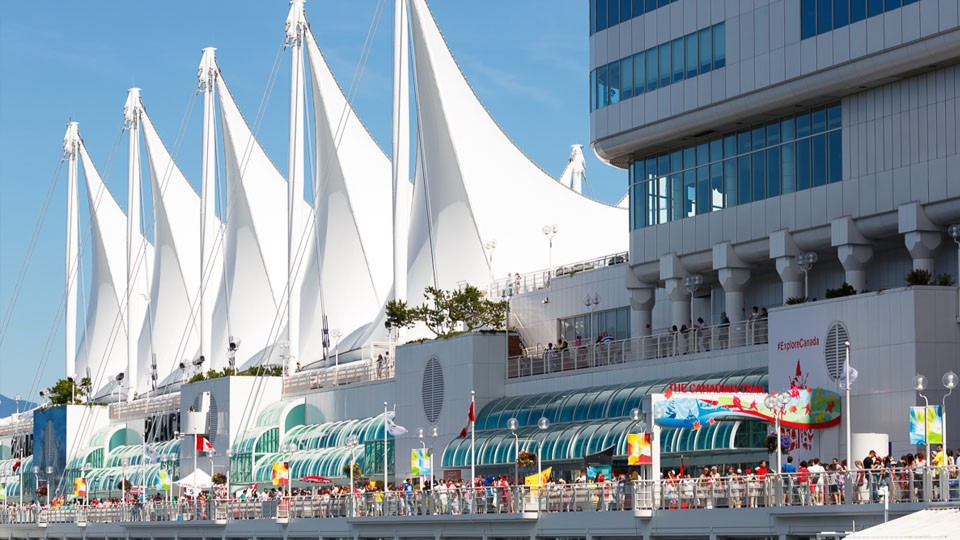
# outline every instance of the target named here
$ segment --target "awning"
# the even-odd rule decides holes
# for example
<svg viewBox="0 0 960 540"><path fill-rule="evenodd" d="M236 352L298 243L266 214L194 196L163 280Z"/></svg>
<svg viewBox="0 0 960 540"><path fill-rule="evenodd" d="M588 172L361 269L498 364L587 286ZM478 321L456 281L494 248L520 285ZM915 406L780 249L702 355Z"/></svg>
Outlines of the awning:
<svg viewBox="0 0 960 540"><path fill-rule="evenodd" d="M856 532L844 538L852 540L878 540L901 539L905 540L950 539L960 539L960 509L954 508L922 510L900 518Z"/></svg>

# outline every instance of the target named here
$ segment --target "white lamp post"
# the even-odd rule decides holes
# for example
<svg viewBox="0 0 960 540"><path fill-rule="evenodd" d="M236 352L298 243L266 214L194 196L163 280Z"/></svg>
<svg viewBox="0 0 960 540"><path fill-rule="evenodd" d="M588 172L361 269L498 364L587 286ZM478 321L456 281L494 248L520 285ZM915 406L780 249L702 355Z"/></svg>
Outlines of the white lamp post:
<svg viewBox="0 0 960 540"><path fill-rule="evenodd" d="M637 427L640 435L642 435L647 430L647 425L642 418L641 411L639 408L634 408L630 410L630 415L632 422L630 430L632 431L634 427ZM643 475L641 475L642 480Z"/></svg>
<svg viewBox="0 0 960 540"><path fill-rule="evenodd" d="M695 293L703 283L703 276L700 274L690 274L683 278L683 284L690 295L690 315L691 327L694 320L694 295Z"/></svg>
<svg viewBox="0 0 960 540"><path fill-rule="evenodd" d="M126 474L126 469L130 463L130 459L125 457L121 462L123 468L122 471L121 487L122 489L122 502L125 503L126 501L126 487L127 483Z"/></svg>
<svg viewBox="0 0 960 540"><path fill-rule="evenodd" d="M538 471L537 483L538 489L541 484L542 470L542 453L543 443L545 442L546 432L550 425L550 421L545 417L541 417L538 421L537 426L541 431L541 435L538 447L538 453L537 457Z"/></svg>
<svg viewBox="0 0 960 540"><path fill-rule="evenodd" d="M348 437L346 442L350 450L350 467L349 471L350 489L349 499L350 503L348 510L348 515L353 516L354 514L353 509L355 496L354 485L355 448L358 444L358 437L355 433L348 436Z"/></svg>
<svg viewBox="0 0 960 540"><path fill-rule="evenodd" d="M782 458L781 435L781 418L784 407L791 399L789 392L785 391L775 395L768 395L764 400L764 405L773 412L775 420L776 450L776 462L777 464L776 475L782 474Z"/></svg>
<svg viewBox="0 0 960 540"><path fill-rule="evenodd" d="M519 486L519 474L518 470L519 450L519 438L516 432L518 427L518 421L515 417L508 420L507 426L515 440L515 469L514 484Z"/></svg>
<svg viewBox="0 0 960 540"><path fill-rule="evenodd" d="M339 342L342 335L342 331L338 328L336 328L330 331L331 336L335 341L335 369L339 369Z"/></svg>
<svg viewBox="0 0 960 540"><path fill-rule="evenodd" d="M548 276L552 277L553 272L552 263L552 242L558 231L558 225L554 224L550 225L544 225L542 228L542 233L547 237L549 249L548 268ZM549 285L549 280L548 282L544 285Z"/></svg>
<svg viewBox="0 0 960 540"><path fill-rule="evenodd" d="M227 461L225 478L226 476L226 483L227 499L229 500L232 494L230 485L231 481L232 471L232 461L233 453L232 448L228 448L226 452Z"/></svg>
<svg viewBox="0 0 960 540"><path fill-rule="evenodd" d="M34 477L35 483L35 487L34 496L37 503L39 504L39 493L38 495L39 487L39 474L40 470L38 466L33 466L32 470Z"/></svg>
<svg viewBox="0 0 960 540"><path fill-rule="evenodd" d="M954 371L950 371L942 376L942 385L949 391L943 396L942 403L942 431L943 447L945 450L949 448L947 436L947 411L945 403L947 398L958 385L960 382L960 377ZM946 465L945 460L942 464Z"/></svg>
<svg viewBox="0 0 960 540"><path fill-rule="evenodd" d="M83 475L85 491L84 494L84 504L88 506L89 504L89 493L90 487L87 482L87 478L93 467L88 461L83 467L84 474Z"/></svg>
<svg viewBox="0 0 960 540"><path fill-rule="evenodd" d="M925 460L929 459L930 446L928 426L928 412L929 402L926 396L922 392L928 388L928 381L925 376L918 374L913 379L913 387L920 397L924 399L925 404L923 413L924 417L924 429L925 453ZM925 465L930 463L925 461Z"/></svg>
<svg viewBox="0 0 960 540"><path fill-rule="evenodd" d="M805 300L809 299L808 286L808 276L809 272L818 260L817 252L808 252L802 253L796 256L796 262L804 273L805 278L804 281L804 298Z"/></svg>

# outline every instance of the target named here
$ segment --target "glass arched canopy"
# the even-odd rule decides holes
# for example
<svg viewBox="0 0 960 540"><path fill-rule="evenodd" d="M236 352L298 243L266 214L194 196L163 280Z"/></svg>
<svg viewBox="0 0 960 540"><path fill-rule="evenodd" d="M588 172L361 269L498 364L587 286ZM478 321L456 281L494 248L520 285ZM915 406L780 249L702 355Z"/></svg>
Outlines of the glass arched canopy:
<svg viewBox="0 0 960 540"><path fill-rule="evenodd" d="M357 420L349 420L297 426L289 430L285 435L281 447L284 448L290 444L294 444L301 449L319 449L345 446L348 438L351 434L356 434L360 443L377 440L384 440L384 424L383 415Z"/></svg>
<svg viewBox="0 0 960 540"><path fill-rule="evenodd" d="M115 448L105 461L104 467L122 467L124 458L130 459L128 465L135 466L145 462L144 449L142 445L138 444L136 445L127 445ZM148 445L152 451L156 453L159 461L172 460L179 460L180 439L173 439L173 440L157 443L151 443Z"/></svg>
<svg viewBox="0 0 960 540"><path fill-rule="evenodd" d="M287 462L290 470L290 478L295 480L308 476L322 476L333 479L344 479L343 468L351 463L351 450L353 461L363 467L364 448L361 444L351 448L347 446L300 451L292 453L277 453L267 454L257 460L254 470L253 481L260 483L270 483L272 479L273 464L279 462Z"/></svg>

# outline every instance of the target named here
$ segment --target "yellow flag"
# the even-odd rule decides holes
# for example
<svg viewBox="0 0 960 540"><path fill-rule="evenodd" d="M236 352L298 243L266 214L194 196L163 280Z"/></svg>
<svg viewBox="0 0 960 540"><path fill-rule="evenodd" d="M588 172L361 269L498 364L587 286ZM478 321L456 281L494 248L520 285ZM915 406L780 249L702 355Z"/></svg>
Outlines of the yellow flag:
<svg viewBox="0 0 960 540"><path fill-rule="evenodd" d="M539 478L540 481L538 483L538 475L536 474L525 477L525 485L531 486L536 485L543 485L547 483L551 475L552 467L548 467L548 468L542 471Z"/></svg>

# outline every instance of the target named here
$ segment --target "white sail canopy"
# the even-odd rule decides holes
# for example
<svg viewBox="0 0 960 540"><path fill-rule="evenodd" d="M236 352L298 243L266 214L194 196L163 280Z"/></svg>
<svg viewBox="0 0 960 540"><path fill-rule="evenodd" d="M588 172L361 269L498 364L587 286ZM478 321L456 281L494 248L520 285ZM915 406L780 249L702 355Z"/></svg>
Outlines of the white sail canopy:
<svg viewBox="0 0 960 540"><path fill-rule="evenodd" d="M552 248L553 260L574 261L626 250L628 243L627 211L582 196L550 177L517 148L490 116L466 81L449 50L424 0L410 0L418 127L417 173L410 238L409 298L415 302L429 284L451 289L461 282L488 284L491 275L535 271L548 265L548 242L542 230L545 225L558 225ZM483 245L496 241L496 255L491 262Z"/></svg>
<svg viewBox="0 0 960 540"><path fill-rule="evenodd" d="M110 193L96 169L82 141L78 149L86 183L91 225L90 241L92 258L91 266L92 270L90 296L84 330L77 357L77 371L80 376L90 375L94 397L111 391L116 386L115 377L125 370L127 363L125 315L126 281L126 218L124 212ZM136 263L143 272L153 267L153 247L141 236L134 241L145 247L143 255ZM133 314L135 339L139 339L146 310L145 304L141 302L142 310ZM150 292L149 279L136 279L134 293L146 297ZM122 388L129 388L131 382L123 381Z"/></svg>

